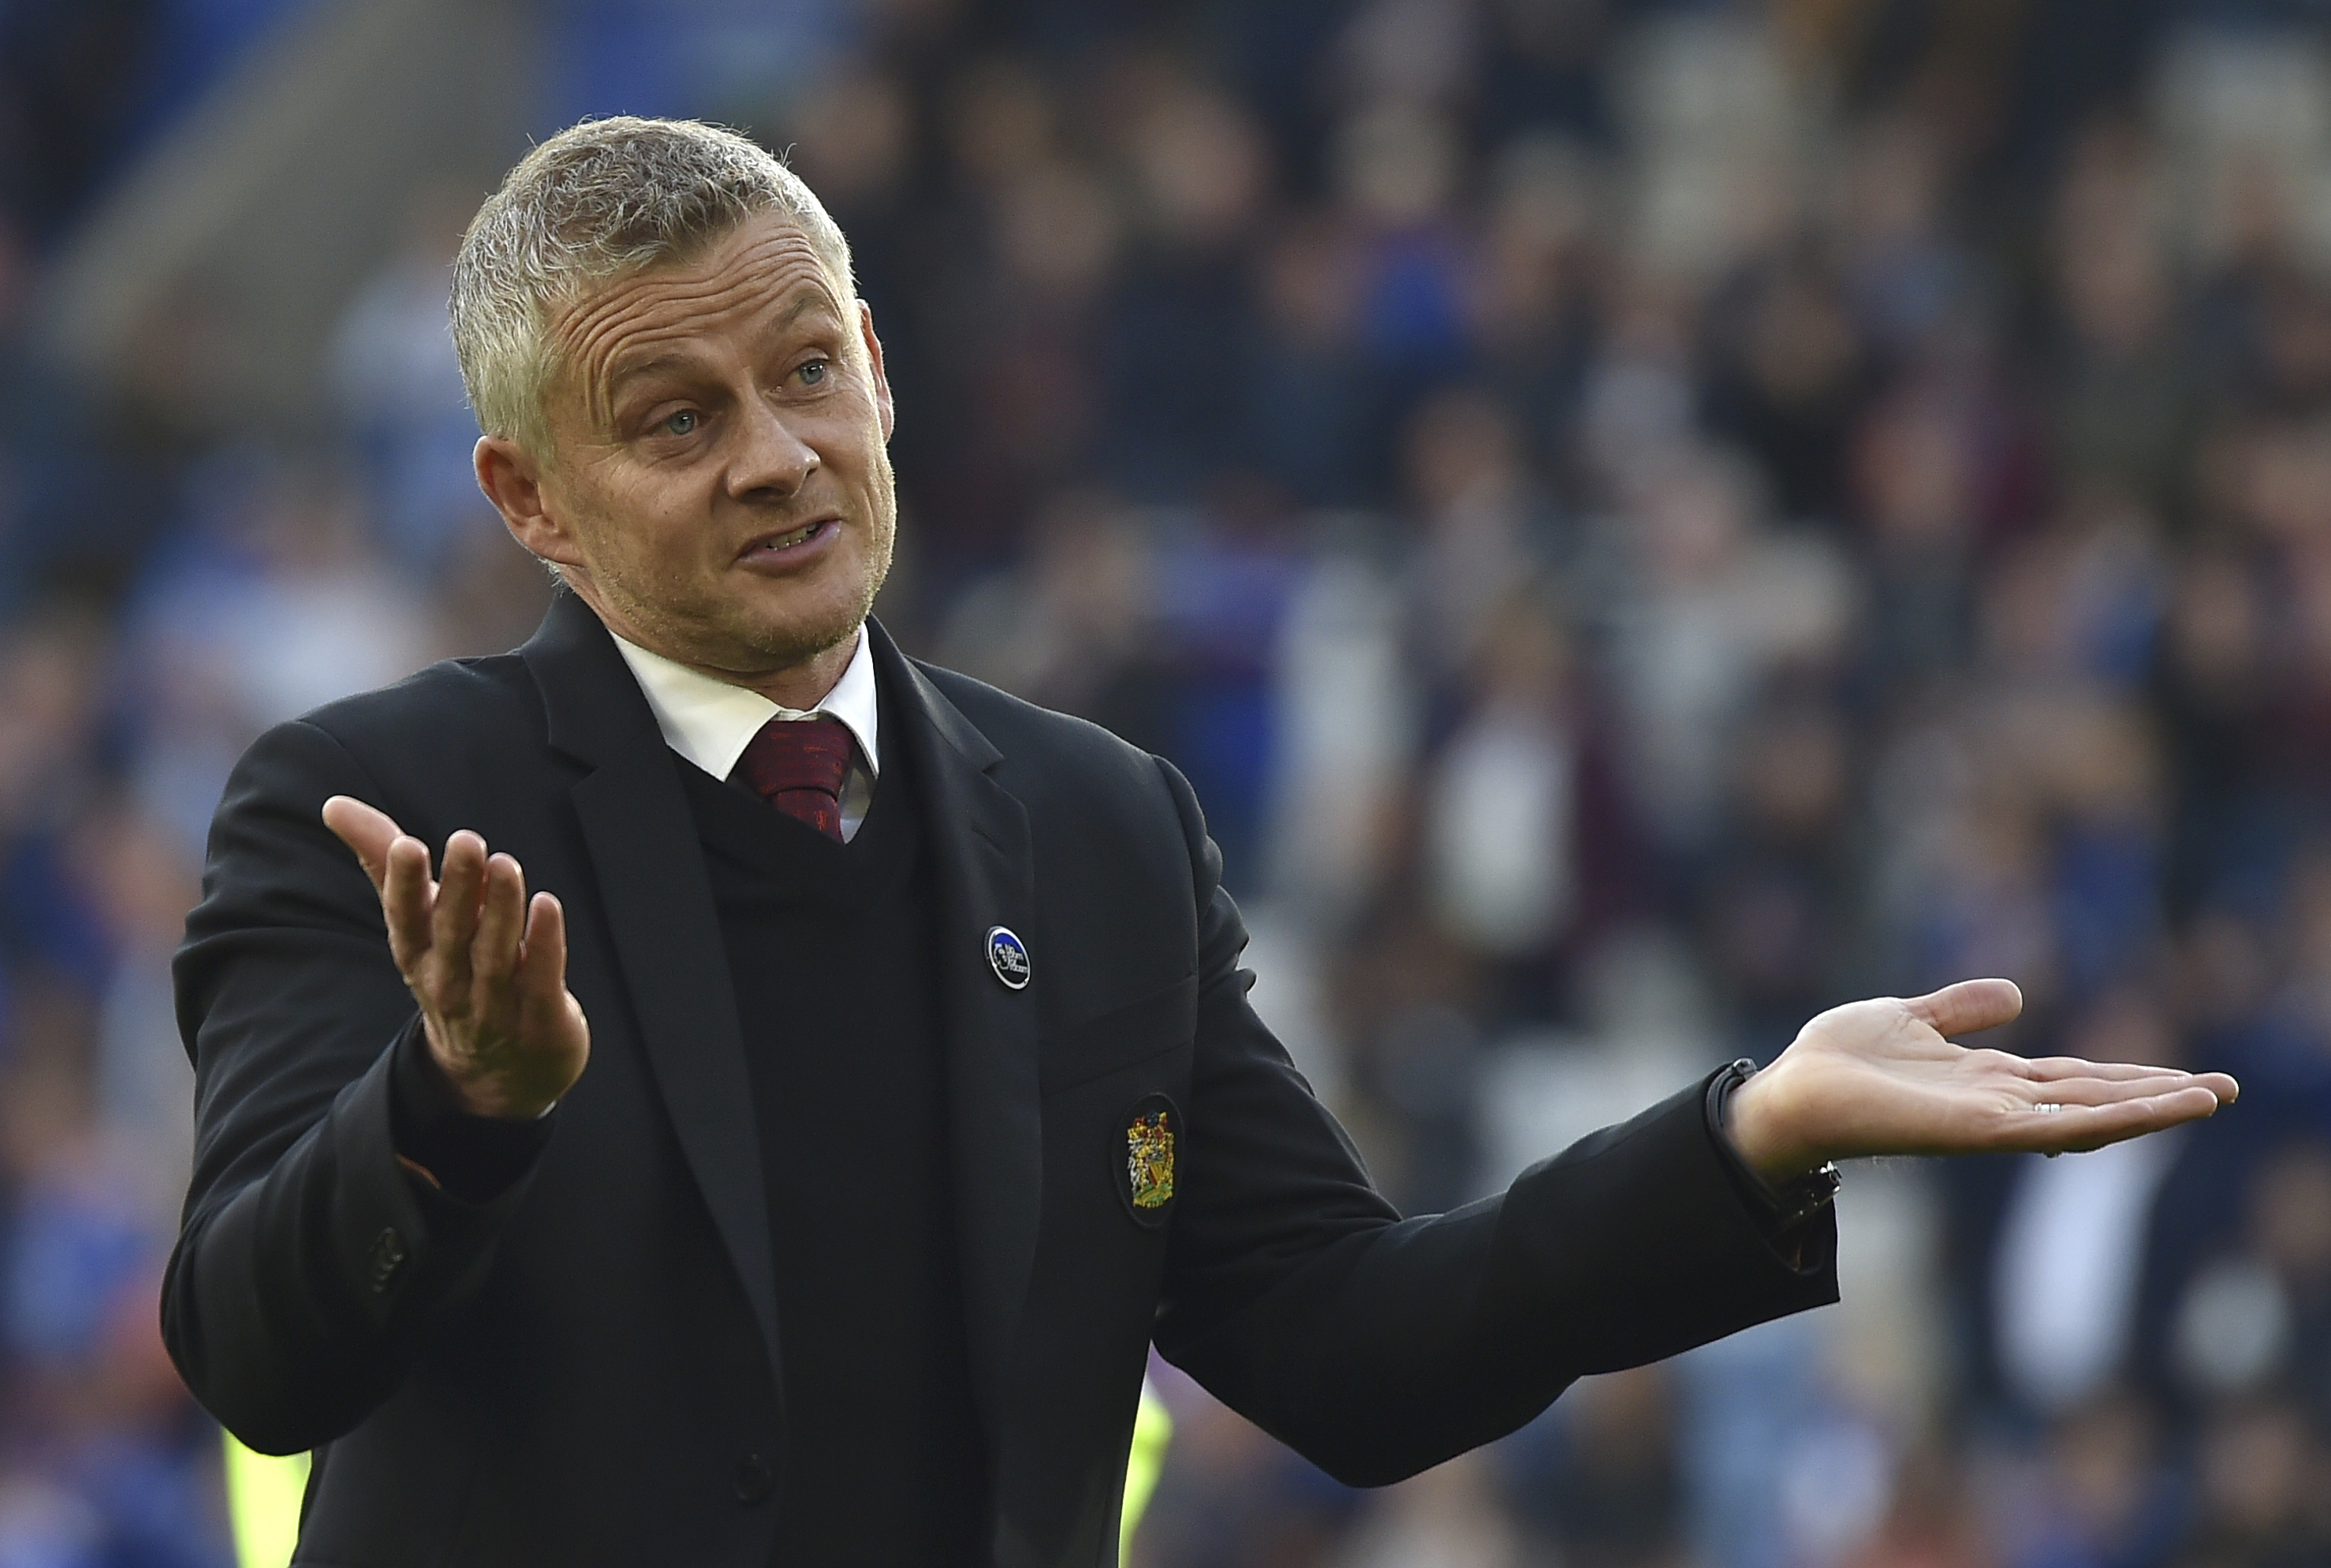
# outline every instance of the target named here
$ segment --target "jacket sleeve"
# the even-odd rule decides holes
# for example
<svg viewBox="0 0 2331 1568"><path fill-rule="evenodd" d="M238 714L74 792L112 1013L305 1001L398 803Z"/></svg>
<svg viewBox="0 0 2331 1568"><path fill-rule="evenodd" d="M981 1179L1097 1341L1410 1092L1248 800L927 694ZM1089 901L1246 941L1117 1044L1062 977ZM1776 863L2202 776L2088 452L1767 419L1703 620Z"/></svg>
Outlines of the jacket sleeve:
<svg viewBox="0 0 2331 1568"><path fill-rule="evenodd" d="M1351 1144L1247 1003L1251 976L1235 966L1246 937L1188 784L1162 763L1191 845L1199 920L1201 989L1184 1171L1155 1341L1162 1354L1235 1409L1349 1485L1389 1484L1503 1435L1532 1419L1576 1376L1652 1362L1756 1323L1836 1300L1834 1218L1826 1211L1806 1224L1785 1259L1740 1189L1706 1115L1707 1080L1529 1169L1506 1193L1443 1215L1403 1219L1374 1190Z"/></svg>
<svg viewBox="0 0 2331 1568"><path fill-rule="evenodd" d="M237 765L213 824L203 891L173 968L180 1027L196 1072L196 1157L181 1231L163 1284L162 1326L172 1358L201 1402L243 1441L263 1453L298 1452L344 1434L396 1390L430 1329L473 1291L528 1183L523 1174L486 1203L461 1203L407 1174L393 1146L394 1069L401 1039L419 1027L415 1008L390 955L376 895L349 851L321 824L321 803L341 793L396 811L330 733L302 720L265 734Z"/></svg>

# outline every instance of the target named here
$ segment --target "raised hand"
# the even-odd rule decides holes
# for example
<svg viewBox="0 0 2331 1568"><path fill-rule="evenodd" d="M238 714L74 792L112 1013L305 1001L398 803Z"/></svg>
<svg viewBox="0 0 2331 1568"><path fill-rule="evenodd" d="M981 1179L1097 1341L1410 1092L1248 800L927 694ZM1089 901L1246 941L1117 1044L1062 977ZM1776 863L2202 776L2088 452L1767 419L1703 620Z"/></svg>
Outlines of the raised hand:
<svg viewBox="0 0 2331 1568"><path fill-rule="evenodd" d="M1734 1091L1726 1126L1746 1162L1770 1180L1784 1180L1833 1159L1884 1155L1939 1155L1996 1151L2084 1151L2209 1115L2237 1097L2239 1086L2226 1074L2065 1058L2026 1059L1994 1050L1965 1050L1947 1038L2006 1023L2022 1012L2022 995L2010 982L1995 979L1964 982L1917 999L1873 999L1841 1006L1814 1017L1777 1060Z"/></svg>
<svg viewBox="0 0 2331 1568"><path fill-rule="evenodd" d="M464 1107L473 1114L519 1119L537 1117L565 1094L582 1073L589 1054L589 1027L582 1008L565 984L566 937L562 906L551 893L526 894L523 870L507 853L490 854L482 837L465 829L452 833L444 849L440 879L432 879L429 847L376 808L342 794L325 802L322 820L356 854L380 898L393 957L420 1007L429 1050Z"/></svg>

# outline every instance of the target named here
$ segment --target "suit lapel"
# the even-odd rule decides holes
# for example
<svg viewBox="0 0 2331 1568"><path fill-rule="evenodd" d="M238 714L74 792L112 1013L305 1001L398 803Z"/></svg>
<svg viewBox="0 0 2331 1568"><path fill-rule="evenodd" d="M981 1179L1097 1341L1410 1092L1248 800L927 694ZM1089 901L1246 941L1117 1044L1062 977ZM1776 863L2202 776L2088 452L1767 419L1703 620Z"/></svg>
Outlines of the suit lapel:
<svg viewBox="0 0 2331 1568"><path fill-rule="evenodd" d="M1023 805L989 775L1002 755L898 650L879 625L869 622L878 668L890 693L922 794L938 907L936 923L957 1225L973 1372L993 1446L999 1433L1012 1338L1033 1266L1042 1212L1042 1157L1036 997L1044 982L1042 952L1032 953L1030 985L1016 992L1000 982L987 957L989 931L1001 925L1025 937L1034 929L1034 896L1028 822Z"/></svg>
<svg viewBox="0 0 2331 1568"><path fill-rule="evenodd" d="M773 1372L781 1367L768 1220L751 1089L721 935L688 808L652 711L609 635L581 600L563 591L523 654L544 696L551 746L590 768L572 793L611 934L649 1059L684 1153L762 1328ZM1010 1348L1036 1254L1043 1191L1036 996L1043 983L1043 953L1032 954L1032 984L1018 992L1001 984L987 959L987 931L1002 925L1026 937L1035 924L1032 864L1025 808L989 775L1003 755L870 622L878 670L894 704L901 745L919 783L932 863L956 1219L973 1375L992 1441L999 1439Z"/></svg>
<svg viewBox="0 0 2331 1568"><path fill-rule="evenodd" d="M580 598L562 590L538 633L521 651L543 694L552 746L590 767L572 794L623 980L652 1068L684 1154L763 1333L773 1377L781 1369L769 1226L751 1088L722 937L690 815L652 712L608 633Z"/></svg>

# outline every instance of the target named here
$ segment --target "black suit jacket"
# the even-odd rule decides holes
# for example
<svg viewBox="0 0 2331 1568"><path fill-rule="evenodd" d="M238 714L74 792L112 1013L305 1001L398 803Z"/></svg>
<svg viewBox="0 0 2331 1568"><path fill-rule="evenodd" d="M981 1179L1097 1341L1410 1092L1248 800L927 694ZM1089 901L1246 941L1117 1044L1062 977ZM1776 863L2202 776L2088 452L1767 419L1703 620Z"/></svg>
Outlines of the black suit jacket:
<svg viewBox="0 0 2331 1568"><path fill-rule="evenodd" d="M562 594L536 637L513 655L448 663L270 731L243 758L224 794L176 977L182 1026L198 1072L196 1168L162 1305L167 1345L192 1389L233 1431L262 1451L317 1450L298 1562L347 1565L757 1563L766 1560L782 1414L774 1367L791 1346L777 1318L754 1111L723 946L674 761L614 644L581 601ZM1511 1430L1581 1373L1650 1361L1760 1320L1835 1298L1826 1216L1796 1268L1775 1254L1709 1130L1697 1088L1531 1170L1508 1193L1444 1216L1403 1220L1374 1191L1349 1143L1247 1004L1241 924L1190 790L1173 768L1094 727L904 658L875 627L888 747L903 747L922 784L936 883L953 1178L975 1386L991 1464L997 1568L1112 1563L1123 1463L1150 1342L1232 1405L1348 1482L1386 1483ZM389 1063L415 1009L390 959L375 892L318 814L335 792L371 801L433 845L464 826L513 854L568 910L571 985L592 1021L592 1059L531 1169L492 1202L465 1205L411 1177L393 1158ZM1180 1113L1175 1198L1155 1212L1127 1202L1127 1124L1157 1095ZM1032 983L1012 991L989 968L985 933L1001 924L1024 939Z"/></svg>

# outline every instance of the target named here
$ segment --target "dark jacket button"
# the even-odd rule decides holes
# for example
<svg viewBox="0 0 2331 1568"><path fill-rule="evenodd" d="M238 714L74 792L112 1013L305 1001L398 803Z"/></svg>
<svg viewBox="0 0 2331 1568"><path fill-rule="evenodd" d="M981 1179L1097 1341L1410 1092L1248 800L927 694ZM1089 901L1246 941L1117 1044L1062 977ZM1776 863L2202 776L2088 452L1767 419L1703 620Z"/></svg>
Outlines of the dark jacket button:
<svg viewBox="0 0 2331 1568"><path fill-rule="evenodd" d="M385 1293L394 1277L407 1257L407 1250L398 1232L393 1228L386 1228L379 1234L370 1250L369 1259L372 1288L376 1293Z"/></svg>
<svg viewBox="0 0 2331 1568"><path fill-rule="evenodd" d="M773 1489L774 1478L769 1465L757 1454L748 1454L737 1465L733 1478L734 1491L740 1503L749 1505L764 1500Z"/></svg>

